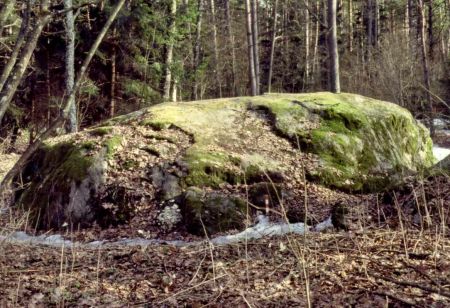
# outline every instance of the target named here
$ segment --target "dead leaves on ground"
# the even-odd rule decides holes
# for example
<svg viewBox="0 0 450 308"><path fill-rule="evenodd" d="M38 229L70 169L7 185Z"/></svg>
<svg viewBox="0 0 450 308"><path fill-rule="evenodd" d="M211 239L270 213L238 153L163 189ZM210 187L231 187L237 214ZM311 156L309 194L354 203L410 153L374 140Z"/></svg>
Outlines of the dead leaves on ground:
<svg viewBox="0 0 450 308"><path fill-rule="evenodd" d="M43 306L52 305L109 305L116 306L131 305L157 307L200 307L207 304L218 306L230 305L258 307L303 306L307 304L307 291L313 305L318 307L351 305L362 306L367 305L384 306L390 303L396 306L412 306L425 307L433 304L437 307L450 306L450 241L444 237L410 231L406 239L396 231L377 231L359 234L337 233L267 239L220 247L201 246L178 248L168 246L130 247L112 247L96 249L79 248L69 249L2 244L0 256L0 297L3 301L0 305L23 305L32 303Z"/></svg>

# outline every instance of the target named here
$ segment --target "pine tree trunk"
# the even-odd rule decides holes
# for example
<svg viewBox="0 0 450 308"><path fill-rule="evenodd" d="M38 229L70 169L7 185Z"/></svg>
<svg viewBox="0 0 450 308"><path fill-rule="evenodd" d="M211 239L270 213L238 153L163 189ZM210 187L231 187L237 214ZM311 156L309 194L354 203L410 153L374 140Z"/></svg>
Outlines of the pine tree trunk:
<svg viewBox="0 0 450 308"><path fill-rule="evenodd" d="M253 38L252 29L253 31L252 22L251 9L250 0L245 0L246 21L247 33L248 56L249 74L250 81L251 87L251 95L253 96L257 95L257 87L254 63L255 65L254 54Z"/></svg>
<svg viewBox="0 0 450 308"><path fill-rule="evenodd" d="M273 67L274 60L275 44L276 40L277 24L277 18L278 0L275 0L273 10L272 19L273 23L272 28L270 58L269 66L268 85L268 91L270 94L271 90L272 81Z"/></svg>
<svg viewBox="0 0 450 308"><path fill-rule="evenodd" d="M328 0L328 14L329 38L328 42L330 65L330 90L334 93L340 93L340 88L339 65L339 60L337 38L337 23L336 18L337 4L336 0Z"/></svg>
<svg viewBox="0 0 450 308"><path fill-rule="evenodd" d="M173 40L176 29L176 22L177 0L171 0L170 13L169 38L169 42L167 46L165 62L165 76L163 90L163 101L170 101L170 94L172 79L172 72L173 54L174 44Z"/></svg>
<svg viewBox="0 0 450 308"><path fill-rule="evenodd" d="M217 34L216 17L214 0L210 0L210 4L212 23L213 44L214 52L214 63L216 79L217 84L219 91L219 96L221 99L222 95L222 84L221 71L219 65L219 52L218 47Z"/></svg>
<svg viewBox="0 0 450 308"><path fill-rule="evenodd" d="M75 56L75 39L74 18L73 11L70 9L73 5L71 0L64 0L64 9L69 9L66 13L65 23L66 29L66 43L65 66L65 76L66 92L68 96L73 90L74 83L75 77L75 70L74 66ZM75 97L72 98L74 99L69 102L70 106L68 118L65 124L65 128L67 133L72 133L76 132L78 128L77 113L77 109Z"/></svg>
<svg viewBox="0 0 450 308"><path fill-rule="evenodd" d="M29 62L32 55L35 49L38 39L45 25L49 22L51 18L51 14L42 14L39 18L34 26L33 30L26 36L26 41L24 46L20 53L18 60L8 77L0 93L0 123L21 81ZM45 0L42 4L45 9L48 6L49 0Z"/></svg>

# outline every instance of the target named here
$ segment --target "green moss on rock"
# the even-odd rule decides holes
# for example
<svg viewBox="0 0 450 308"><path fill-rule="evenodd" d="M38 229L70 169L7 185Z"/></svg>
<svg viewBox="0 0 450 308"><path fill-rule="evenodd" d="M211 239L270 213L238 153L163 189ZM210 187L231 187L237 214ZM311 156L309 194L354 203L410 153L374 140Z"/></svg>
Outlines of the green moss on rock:
<svg viewBox="0 0 450 308"><path fill-rule="evenodd" d="M104 136L109 134L113 132L113 127L109 126L102 126L93 129L89 131L91 135L96 136Z"/></svg>
<svg viewBox="0 0 450 308"><path fill-rule="evenodd" d="M233 229L241 229L244 225L246 205L245 201L236 196L230 196L219 193L208 193L197 187L190 187L186 192L184 196L184 201L182 206L184 219L185 224L189 232L199 235L205 235L205 231L209 235Z"/></svg>
<svg viewBox="0 0 450 308"><path fill-rule="evenodd" d="M111 158L119 147L121 146L123 139L123 137L119 135L115 135L105 141L104 144L105 149L106 147L106 154L108 158Z"/></svg>
<svg viewBox="0 0 450 308"><path fill-rule="evenodd" d="M52 145L45 145L36 152L27 166L24 170L22 176L31 186L19 193L18 203L26 209L30 209L30 220L38 226L52 227L59 228L66 218L62 204L70 202L70 192L73 185L80 185L84 179L88 177L89 171L94 161L92 157L86 155L87 151L84 144L75 144L68 142Z"/></svg>

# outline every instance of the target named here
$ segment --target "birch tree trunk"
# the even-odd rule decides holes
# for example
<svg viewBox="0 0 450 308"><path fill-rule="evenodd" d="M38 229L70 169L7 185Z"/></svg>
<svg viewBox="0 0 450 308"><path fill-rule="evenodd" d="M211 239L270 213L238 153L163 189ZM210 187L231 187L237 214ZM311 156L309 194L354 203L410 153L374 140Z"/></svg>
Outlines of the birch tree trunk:
<svg viewBox="0 0 450 308"><path fill-rule="evenodd" d="M216 15L215 8L214 0L210 0L210 4L212 23L213 44L214 52L214 63L216 79L217 84L219 91L219 96L221 99L222 95L222 86L221 71L219 65L219 55L217 37Z"/></svg>
<svg viewBox="0 0 450 308"><path fill-rule="evenodd" d="M252 29L253 31L252 22L251 9L250 0L245 0L246 23L247 31L248 58L249 71L249 75L251 87L251 95L253 96L257 95L257 87L254 63L255 65L254 54L253 38Z"/></svg>
<svg viewBox="0 0 450 308"><path fill-rule="evenodd" d="M51 16L49 12L45 13L49 3L49 0L45 0L42 4L44 13L40 15L32 31L27 34L25 44L19 55L18 60L8 77L0 93L0 122L1 122L6 111L9 106L18 86L20 83L36 46L38 39L45 25L51 20Z"/></svg>
<svg viewBox="0 0 450 308"><path fill-rule="evenodd" d="M171 67L173 62L174 36L176 29L176 22L177 0L172 0L170 8L170 19L171 17L169 28L169 41L167 45L166 55L165 62L165 76L163 90L163 101L169 101L170 99L172 75Z"/></svg>
<svg viewBox="0 0 450 308"><path fill-rule="evenodd" d="M269 66L268 85L268 90L269 94L271 92L272 78L273 70L274 56L276 39L277 25L277 16L278 4L278 0L275 0L273 10L272 19L273 23L272 28L270 58Z"/></svg>
<svg viewBox="0 0 450 308"><path fill-rule="evenodd" d="M340 93L340 87L339 64L339 60L337 38L337 23L336 18L337 4L337 0L328 0L328 25L329 29L328 40L329 55L330 65L330 90L334 93Z"/></svg>
<svg viewBox="0 0 450 308"><path fill-rule="evenodd" d="M68 96L73 90L75 75L74 61L75 57L75 39L74 18L73 11L69 8L73 7L72 0L64 0L64 9L67 10L65 19L66 33L66 44L65 67L65 74L66 92ZM77 114L76 98L74 97L69 103L70 107L69 108L68 118L65 124L65 128L67 133L72 133L76 132L78 127Z"/></svg>

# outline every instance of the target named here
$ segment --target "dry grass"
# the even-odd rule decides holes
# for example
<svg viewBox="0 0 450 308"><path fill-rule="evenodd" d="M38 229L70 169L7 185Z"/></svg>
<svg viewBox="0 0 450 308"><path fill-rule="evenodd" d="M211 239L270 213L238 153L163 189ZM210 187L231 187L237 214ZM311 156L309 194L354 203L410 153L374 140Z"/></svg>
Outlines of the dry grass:
<svg viewBox="0 0 450 308"><path fill-rule="evenodd" d="M207 241L202 245L193 247L151 246L141 247L107 246L93 249L85 246L57 247L0 242L0 307L19 306L100 306L195 307L235 305L239 307L329 307L340 306L409 307L450 306L450 282L449 193L448 178L442 177L438 180L417 182L414 190L398 191L392 204L371 204L355 211L354 224L359 227L349 232L310 233L303 236L289 236L270 238L224 246L215 246ZM26 213L8 211L0 216L0 235L5 236L16 230L26 230ZM410 209L415 206L420 209L417 222ZM311 203L306 212L313 210Z"/></svg>

